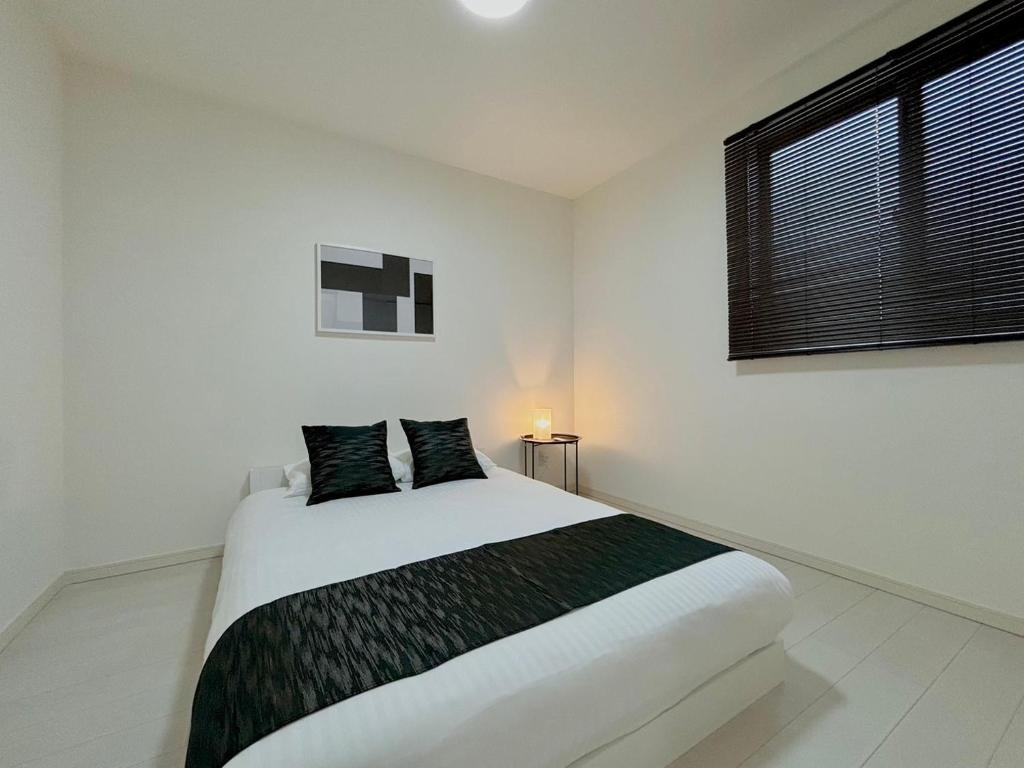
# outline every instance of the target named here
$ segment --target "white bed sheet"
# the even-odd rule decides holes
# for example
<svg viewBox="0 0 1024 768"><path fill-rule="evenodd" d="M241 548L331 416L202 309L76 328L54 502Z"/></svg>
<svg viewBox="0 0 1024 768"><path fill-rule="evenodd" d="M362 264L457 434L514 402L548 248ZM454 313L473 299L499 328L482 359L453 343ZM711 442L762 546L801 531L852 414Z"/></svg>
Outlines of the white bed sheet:
<svg viewBox="0 0 1024 768"><path fill-rule="evenodd" d="M649 721L712 676L774 640L793 614L790 583L772 566L746 553L730 552L645 583L544 624L466 653L428 672L388 684L314 713L260 740L229 761L230 768L506 768L561 767ZM206 654L230 623L252 608L288 594L443 554L614 514L619 511L496 467L488 471L489 479L460 481L411 491L341 500L305 508L305 498L284 498L285 488L256 493L243 500L229 523L221 579Z"/></svg>

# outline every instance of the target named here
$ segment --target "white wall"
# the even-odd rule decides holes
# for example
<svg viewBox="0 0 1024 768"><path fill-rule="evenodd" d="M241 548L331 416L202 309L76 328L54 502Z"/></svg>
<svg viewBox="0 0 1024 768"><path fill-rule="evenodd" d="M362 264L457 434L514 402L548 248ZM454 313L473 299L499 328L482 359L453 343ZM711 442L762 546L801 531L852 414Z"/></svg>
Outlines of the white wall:
<svg viewBox="0 0 1024 768"><path fill-rule="evenodd" d="M61 270L60 168L61 156L60 60L48 36L26 4L16 0L0 3L0 632L63 571L62 459Z"/></svg>
<svg viewBox="0 0 1024 768"><path fill-rule="evenodd" d="M518 468L517 434L525 429L532 405L553 406L557 427L571 428L571 211L566 200L325 134L74 62L66 71L65 256L66 487L73 567L220 543L226 521L245 487L247 467L292 461L304 454L301 423L365 423L389 417L393 445L405 445L397 418L469 418L475 442L502 464ZM348 243L435 261L435 342L318 337L314 333L314 242Z"/></svg>
<svg viewBox="0 0 1024 768"><path fill-rule="evenodd" d="M950 0L918 0L829 47L688 132L676 146L645 161L578 200L575 209L575 371L576 425L588 447L581 463L586 483L599 491L1024 617L1024 343L1010 343L777 359L727 363L726 255L722 139L954 15L972 4Z"/></svg>

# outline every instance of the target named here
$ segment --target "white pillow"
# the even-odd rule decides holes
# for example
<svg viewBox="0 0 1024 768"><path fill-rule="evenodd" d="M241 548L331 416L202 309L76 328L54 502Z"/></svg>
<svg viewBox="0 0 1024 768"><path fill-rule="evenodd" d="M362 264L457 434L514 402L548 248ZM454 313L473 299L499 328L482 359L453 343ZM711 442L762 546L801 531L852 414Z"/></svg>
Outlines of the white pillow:
<svg viewBox="0 0 1024 768"><path fill-rule="evenodd" d="M306 459L292 464L286 465L283 468L288 484L288 490L285 495L285 498L303 496L308 496L311 492L310 467L310 462Z"/></svg>
<svg viewBox="0 0 1024 768"><path fill-rule="evenodd" d="M311 492L311 476L310 461L306 459L283 467L288 484L288 489L284 498L303 496L309 496ZM396 482L401 482L407 470L407 466L393 454L389 452L388 457L392 474Z"/></svg>
<svg viewBox="0 0 1024 768"><path fill-rule="evenodd" d="M398 453L395 457L398 461L402 463L404 470L400 478L396 473L396 481L401 482L409 483L413 482L413 463L411 450L407 449ZM487 455L476 449L475 455L478 462L484 471L494 468L497 465Z"/></svg>
<svg viewBox="0 0 1024 768"><path fill-rule="evenodd" d="M478 462L483 470L487 470L498 466L487 455L482 452L477 450L475 453Z"/></svg>
<svg viewBox="0 0 1024 768"><path fill-rule="evenodd" d="M404 483L411 483L413 480L411 451L407 449L396 454L396 458L402 465L403 470L401 476L396 477L397 482Z"/></svg>

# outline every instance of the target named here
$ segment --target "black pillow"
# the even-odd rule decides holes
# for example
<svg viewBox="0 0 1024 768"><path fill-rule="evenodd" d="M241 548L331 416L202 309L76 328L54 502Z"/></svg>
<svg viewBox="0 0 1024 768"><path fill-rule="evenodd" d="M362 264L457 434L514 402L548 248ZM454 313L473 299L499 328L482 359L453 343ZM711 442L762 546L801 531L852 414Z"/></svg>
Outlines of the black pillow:
<svg viewBox="0 0 1024 768"><path fill-rule="evenodd" d="M449 421L422 421L400 420L408 440L413 462L413 489L445 482L464 479L486 479L487 476L477 461L466 418Z"/></svg>
<svg viewBox="0 0 1024 768"><path fill-rule="evenodd" d="M334 499L400 491L394 480L387 451L387 425L385 420L370 426L302 426L302 432L306 443L311 469L311 493L307 501L307 506Z"/></svg>

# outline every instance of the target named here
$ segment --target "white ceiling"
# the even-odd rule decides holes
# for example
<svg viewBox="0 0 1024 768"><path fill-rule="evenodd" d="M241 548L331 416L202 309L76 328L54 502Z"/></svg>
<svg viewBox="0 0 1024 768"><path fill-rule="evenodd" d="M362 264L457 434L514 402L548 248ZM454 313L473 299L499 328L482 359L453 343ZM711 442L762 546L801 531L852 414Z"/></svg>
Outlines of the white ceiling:
<svg viewBox="0 0 1024 768"><path fill-rule="evenodd" d="M572 198L672 142L687 123L902 0L532 0L519 15L495 22L472 16L455 0L41 0L65 48L77 55L184 88L246 104L387 147Z"/></svg>

